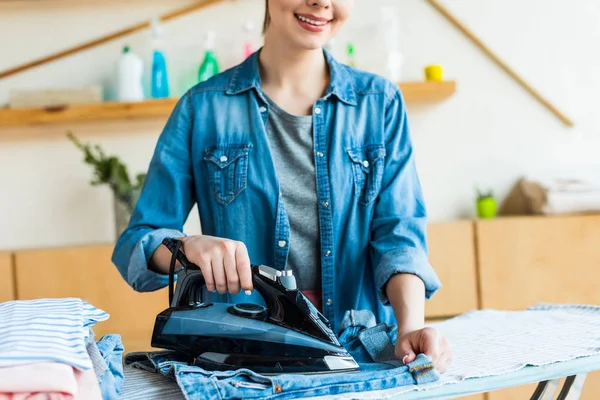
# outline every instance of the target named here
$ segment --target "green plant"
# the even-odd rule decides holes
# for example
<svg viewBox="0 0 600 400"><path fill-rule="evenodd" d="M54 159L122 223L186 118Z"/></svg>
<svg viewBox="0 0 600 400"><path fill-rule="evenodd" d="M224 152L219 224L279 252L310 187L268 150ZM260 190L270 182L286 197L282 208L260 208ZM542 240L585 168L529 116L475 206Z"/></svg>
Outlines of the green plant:
<svg viewBox="0 0 600 400"><path fill-rule="evenodd" d="M492 190L484 191L477 189L477 199L479 200L491 198L494 198L493 192Z"/></svg>
<svg viewBox="0 0 600 400"><path fill-rule="evenodd" d="M84 144L79 141L72 132L68 131L67 136L84 154L84 162L93 167L94 172L94 176L90 183L93 187L105 184L111 188L116 199L126 206L129 212L132 212L144 182L146 175L145 173L140 173L136 175L134 180L130 179L127 168L119 158L115 156L107 156L99 145Z"/></svg>

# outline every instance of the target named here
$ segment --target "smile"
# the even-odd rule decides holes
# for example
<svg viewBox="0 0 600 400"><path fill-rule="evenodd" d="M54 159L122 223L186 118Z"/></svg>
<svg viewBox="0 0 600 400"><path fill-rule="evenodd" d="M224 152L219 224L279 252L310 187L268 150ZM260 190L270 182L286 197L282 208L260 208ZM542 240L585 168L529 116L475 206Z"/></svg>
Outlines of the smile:
<svg viewBox="0 0 600 400"><path fill-rule="evenodd" d="M315 26L319 26L319 27L327 25L331 21L327 20L314 20L298 14L295 14L296 18L301 21L309 24Z"/></svg>

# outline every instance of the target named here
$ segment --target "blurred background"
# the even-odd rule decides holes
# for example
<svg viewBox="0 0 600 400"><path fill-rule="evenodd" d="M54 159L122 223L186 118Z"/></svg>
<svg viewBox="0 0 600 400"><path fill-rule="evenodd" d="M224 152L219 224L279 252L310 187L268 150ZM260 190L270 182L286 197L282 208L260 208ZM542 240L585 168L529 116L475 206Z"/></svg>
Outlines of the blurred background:
<svg viewBox="0 0 600 400"><path fill-rule="evenodd" d="M411 131L431 222L476 217L476 190L492 191L500 204L520 177L535 174L574 177L600 167L600 120L595 99L600 86L595 47L600 36L600 4L593 1L528 0L523 2L481 1L450 1L440 2L519 75L576 124L568 128L429 4L421 0L386 1L357 1L357 9L332 46L340 61L351 62L347 45L354 45L353 62L360 68L386 75L386 58L391 47L400 54L400 66L396 77L403 82L424 81L424 67L434 64L443 67L443 80L456 83L456 92L441 100L408 101ZM166 121L167 105L160 118L139 118L134 121L99 117L93 124L77 120L34 125L24 117L10 127L0 121L0 180L3 186L0 195L0 248L9 249L104 242L114 239L114 214L109 187L88 185L92 170L82 162L82 155L64 135L69 129L83 142L101 145L107 154L119 156L132 175L146 170L157 137ZM45 0L41 1L11 0L0 2L0 70L6 70L104 36L194 3L190 0L102 1ZM207 33L214 32L214 50L221 70L243 61L246 41L260 47L264 0L240 0L221 2L163 23L160 45L166 59L171 97L176 98L197 82L199 69L205 57ZM142 30L0 80L0 104L7 105L22 92L101 88L101 101L117 100L118 67L125 45L143 61L143 88L146 99L151 97L154 36L151 28ZM188 230L198 229L198 220L188 223ZM10 119L5 112L0 118Z"/></svg>
<svg viewBox="0 0 600 400"><path fill-rule="evenodd" d="M597 267L600 259L600 133L597 93L599 89L600 2L592 0L527 0L523 1L471 0L429 2L422 0L358 0L354 15L329 48L340 61L385 76L401 85L407 103L411 132L430 219L431 258L445 285L437 298L428 304L428 317L436 321L476 308L522 309L542 301L600 304ZM105 330L122 332L128 349L147 348L154 315L167 305L165 292L138 296L126 288L109 260L112 243L127 218L127 210L106 182L91 185L95 169L109 166L104 159L89 165L68 132L84 145L99 146L112 163L127 167L131 182L116 180L123 190L135 193L135 174L145 173L158 136L179 95L211 73L215 58L220 71L242 62L248 50L260 48L264 0L224 0L190 11L199 1L190 0L76 0L0 0L0 268L5 268L0 289L3 299L70 295L90 298L113 315ZM201 225L194 209L185 227L186 234L201 233ZM181 14L151 27L148 22L182 9ZM591 377L585 395L593 397L593 384L600 391L599 377ZM169 94L159 93L165 70L168 76ZM513 398L511 391L487 395L490 399ZM120 76L130 83L139 77L141 85L123 85ZM83 46L63 57L59 53ZM27 64L50 57L38 66Z"/></svg>

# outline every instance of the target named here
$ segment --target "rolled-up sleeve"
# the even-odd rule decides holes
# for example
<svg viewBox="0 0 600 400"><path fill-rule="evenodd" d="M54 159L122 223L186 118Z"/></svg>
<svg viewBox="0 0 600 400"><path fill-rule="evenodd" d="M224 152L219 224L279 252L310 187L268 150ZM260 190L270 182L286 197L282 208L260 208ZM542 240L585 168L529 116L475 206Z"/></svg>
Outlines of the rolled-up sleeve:
<svg viewBox="0 0 600 400"><path fill-rule="evenodd" d="M168 285L168 276L149 270L148 264L153 254L165 237L184 237L183 226L195 201L190 145L191 125L191 107L189 93L180 99L168 120L157 142L140 196L133 212L128 226L118 239L113 252L112 261L128 284L136 291L144 292L156 290Z"/></svg>
<svg viewBox="0 0 600 400"><path fill-rule="evenodd" d="M386 142L385 166L382 178L380 194L376 202L371 227L371 244L373 252L374 277L380 300L385 304L389 302L385 293L385 285L392 276L399 273L415 274L424 282L426 299L429 299L441 286L441 282L428 260L428 247L426 235L427 216L421 187L416 168L404 102L400 90L390 87L385 113L384 125Z"/></svg>

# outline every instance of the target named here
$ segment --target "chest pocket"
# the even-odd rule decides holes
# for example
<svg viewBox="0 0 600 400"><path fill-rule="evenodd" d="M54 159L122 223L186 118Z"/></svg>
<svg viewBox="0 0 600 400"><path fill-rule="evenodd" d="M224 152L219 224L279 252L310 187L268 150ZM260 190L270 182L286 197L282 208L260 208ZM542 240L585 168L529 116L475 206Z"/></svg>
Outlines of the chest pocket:
<svg viewBox="0 0 600 400"><path fill-rule="evenodd" d="M367 146L352 148L347 150L352 166L354 178L355 195L357 196L358 202L362 205L367 205L373 201L380 192L385 160L385 149L383 145L367 145Z"/></svg>
<svg viewBox="0 0 600 400"><path fill-rule="evenodd" d="M249 153L251 149L251 144L230 144L232 145L214 146L206 149L203 158L207 166L210 188L212 194L221 204L229 204L247 188L247 181Z"/></svg>

